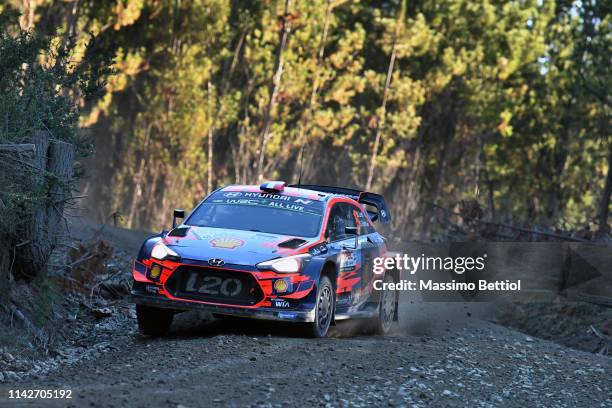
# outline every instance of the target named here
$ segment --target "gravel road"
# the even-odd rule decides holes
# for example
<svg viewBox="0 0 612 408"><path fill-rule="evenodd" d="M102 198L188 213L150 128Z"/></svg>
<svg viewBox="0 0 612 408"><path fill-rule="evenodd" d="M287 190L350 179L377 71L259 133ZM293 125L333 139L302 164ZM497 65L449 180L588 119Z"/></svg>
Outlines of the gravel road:
<svg viewBox="0 0 612 408"><path fill-rule="evenodd" d="M289 336L291 326L246 320L211 320L195 313L182 314L176 320L170 336L159 339L143 337L137 332L135 320L126 315L103 318L85 337L94 341L73 347L63 361L17 382L5 381L0 387L0 407L41 406L108 407L128 406L143 407L281 407L308 406L341 407L397 406L418 407L433 406L506 407L612 407L612 358L579 351L526 335L490 322L491 313L486 304L422 303L407 298L402 300L401 326L395 334L385 337L356 334L351 323L334 327L330 338L313 340ZM71 389L73 398L69 400L8 400L8 389ZM143 235L111 230L110 242L120 240L124 248L137 247Z"/></svg>
<svg viewBox="0 0 612 408"><path fill-rule="evenodd" d="M133 330L102 350L97 358L33 379L2 388L0 406L68 406L113 407L129 405L139 407L199 407L222 406L251 407L310 406L348 407L375 406L513 406L596 407L612 406L612 359L570 349L525 335L479 319L466 320L459 325L434 324L419 335L401 334L383 337L371 336L343 336L336 331L335 337L317 340L286 337L287 327L243 321L218 321L194 323L195 315L179 319L169 338L157 339L142 337ZM73 400L48 401L7 400L7 388L73 389Z"/></svg>

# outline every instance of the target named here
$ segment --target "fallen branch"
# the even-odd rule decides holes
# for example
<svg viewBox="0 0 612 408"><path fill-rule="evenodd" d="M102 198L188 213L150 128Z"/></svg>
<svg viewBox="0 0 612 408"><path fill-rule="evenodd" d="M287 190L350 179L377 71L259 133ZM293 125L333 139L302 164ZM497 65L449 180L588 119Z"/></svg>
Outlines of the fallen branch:
<svg viewBox="0 0 612 408"><path fill-rule="evenodd" d="M549 232L539 231L521 227L514 226L509 224L489 222L485 221L475 220L477 224L487 225L488 226L501 227L506 228L524 233L526 233L550 237L569 241L578 242L588 242L588 240L580 238L563 235ZM442 210L449 214L464 218L462 214L456 212L445 208L438 205L434 203L429 203L434 207Z"/></svg>
<svg viewBox="0 0 612 408"><path fill-rule="evenodd" d="M43 347L46 351L49 339L42 329L39 328L35 325L13 304L8 305L3 307L7 310L7 312L18 318L22 322L24 326L36 339Z"/></svg>
<svg viewBox="0 0 612 408"><path fill-rule="evenodd" d="M580 293L576 293L568 296L568 298L574 300L581 301L605 307L612 307L612 297L606 296L595 295Z"/></svg>
<svg viewBox="0 0 612 408"><path fill-rule="evenodd" d="M597 337L601 339L610 343L612 343L612 338L603 334L593 326L591 324L590 328L591 332Z"/></svg>
<svg viewBox="0 0 612 408"><path fill-rule="evenodd" d="M119 270L112 274L111 274L105 278L93 285L90 291L90 298L92 298L96 289L104 284L108 281L114 278L124 272L121 270Z"/></svg>
<svg viewBox="0 0 612 408"><path fill-rule="evenodd" d="M125 295L129 293L129 285L124 282L122 283L103 283L99 285L100 289L105 291L111 295L115 299L122 299ZM106 298L108 296L101 295Z"/></svg>
<svg viewBox="0 0 612 408"><path fill-rule="evenodd" d="M68 265L67 264L68 268L73 268L78 265L95 257L99 255L96 253L90 254L86 253L86 254L72 263Z"/></svg>
<svg viewBox="0 0 612 408"><path fill-rule="evenodd" d="M552 233L534 230L529 229L510 225L509 224L499 223L484 222L484 224L495 226L500 226L517 231L539 235L546 236L553 238L563 239L564 240L576 242L587 242L588 240L580 238L568 236Z"/></svg>
<svg viewBox="0 0 612 408"><path fill-rule="evenodd" d="M30 155L34 155L36 152L36 148L35 144L0 144L0 152L23 153Z"/></svg>
<svg viewBox="0 0 612 408"><path fill-rule="evenodd" d="M66 203L70 201L80 199L89 197L86 195L80 195L78 196L72 196L59 200L53 201L53 204L59 204Z"/></svg>
<svg viewBox="0 0 612 408"><path fill-rule="evenodd" d="M600 351L599 350L598 354L607 355L609 352L610 346L612 346L612 338L603 334L593 326L591 325L588 331L597 337L604 342L604 344Z"/></svg>

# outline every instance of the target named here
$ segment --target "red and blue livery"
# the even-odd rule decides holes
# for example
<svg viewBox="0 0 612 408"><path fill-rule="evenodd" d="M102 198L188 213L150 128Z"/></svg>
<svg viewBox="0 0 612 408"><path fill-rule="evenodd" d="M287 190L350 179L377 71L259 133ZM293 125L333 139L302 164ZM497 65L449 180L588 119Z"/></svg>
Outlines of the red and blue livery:
<svg viewBox="0 0 612 408"><path fill-rule="evenodd" d="M397 292L374 290L374 281L398 282L400 277L393 270L381 275L373 274L373 259L387 254L385 238L376 231L375 222L388 223L392 219L383 197L377 194L350 189L315 185L296 185L286 186L284 182L270 181L259 185L232 185L216 190L195 207L187 218L183 210L174 210L173 229L148 238L143 244L134 263L131 297L136 304L137 318L140 331L148 335L163 335L168 331L175 314L187 310L206 310L217 316L234 316L295 322L308 336L321 337L326 335L330 325L340 320L354 318L371 319L379 333L386 333L398 318ZM184 219L183 224L177 225L177 219Z"/></svg>

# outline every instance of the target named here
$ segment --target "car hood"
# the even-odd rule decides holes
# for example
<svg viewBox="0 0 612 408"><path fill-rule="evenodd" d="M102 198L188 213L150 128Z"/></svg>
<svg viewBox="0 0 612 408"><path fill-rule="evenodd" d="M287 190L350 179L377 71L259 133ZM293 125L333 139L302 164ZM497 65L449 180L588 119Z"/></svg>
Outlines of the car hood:
<svg viewBox="0 0 612 408"><path fill-rule="evenodd" d="M212 258L221 258L226 264L245 265L253 265L271 259L296 252L296 251L317 240L298 237L259 232L238 230L190 226L180 234L185 236L173 236L173 231L163 238L165 244L179 254L182 258L201 261L207 261ZM306 241L297 248L284 248L277 245L297 238Z"/></svg>

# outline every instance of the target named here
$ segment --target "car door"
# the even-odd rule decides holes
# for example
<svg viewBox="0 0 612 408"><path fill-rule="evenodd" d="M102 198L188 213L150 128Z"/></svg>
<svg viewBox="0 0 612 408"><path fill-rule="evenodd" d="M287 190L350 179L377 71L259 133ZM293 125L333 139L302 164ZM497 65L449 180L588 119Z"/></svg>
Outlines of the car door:
<svg viewBox="0 0 612 408"><path fill-rule="evenodd" d="M362 265L360 269L361 278L363 283L361 296L366 299L370 299L373 289L373 283L375 276L373 272L373 266L374 258L380 255L380 245L375 237L376 232L368 220L367 216L363 210L355 205L351 205L351 214L359 236L359 248L361 253Z"/></svg>
<svg viewBox="0 0 612 408"><path fill-rule="evenodd" d="M353 212L356 207L348 203L343 202L332 205L326 228L326 237L332 250L337 252L338 277L337 298L337 307L341 310L347 307L357 305L363 302L364 295L366 288L363 281L363 256L360 243L357 234L351 233L347 233L347 227L357 230L357 224L353 215Z"/></svg>

